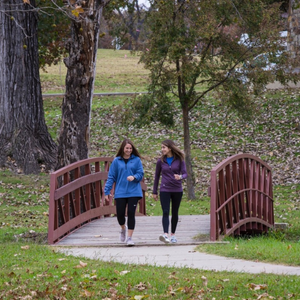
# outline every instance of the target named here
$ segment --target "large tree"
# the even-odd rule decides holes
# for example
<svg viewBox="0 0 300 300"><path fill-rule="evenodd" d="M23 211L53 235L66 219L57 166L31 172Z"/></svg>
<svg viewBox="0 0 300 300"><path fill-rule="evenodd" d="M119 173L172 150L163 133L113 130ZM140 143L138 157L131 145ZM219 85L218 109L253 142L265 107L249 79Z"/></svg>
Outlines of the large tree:
<svg viewBox="0 0 300 300"><path fill-rule="evenodd" d="M37 11L35 8L35 0L0 0L0 22L1 26L0 43L0 149L0 165L4 165L7 161L7 157L11 157L15 160L18 167L25 173L36 173L40 172L40 163L44 163L49 169L53 166L56 160L57 147L48 132L44 117L43 103L39 75L38 47L37 30Z"/></svg>
<svg viewBox="0 0 300 300"><path fill-rule="evenodd" d="M289 54L278 55L281 42L279 38L283 23L280 12L280 4L273 1L253 0L168 0L152 0L151 4L153 9L147 20L147 24L151 30L147 47L142 56L141 60L151 72L151 84L149 88L150 94L139 107L150 114L155 114L163 121L172 124L172 110L176 99L181 108L184 134L184 148L186 156L186 163L189 176L187 182L188 198L195 199L192 167L191 146L189 123L189 112L207 96L209 92L215 90L222 102L240 111L246 116L251 110L251 98L250 87L253 92L261 91L267 83L276 79L285 85L290 79L297 80L299 76L291 72L291 60L288 65ZM276 63L273 71L253 66L250 61L261 53L267 53L268 59ZM247 33L248 39L244 44L240 42L241 33Z"/></svg>
<svg viewBox="0 0 300 300"><path fill-rule="evenodd" d="M70 2L66 11L69 15L71 19L71 36L67 43L67 49L70 55L63 60L67 68L66 83L66 90L62 105L62 118L59 137L58 157L57 168L67 165L73 162L87 158L89 151L90 122L95 74L98 41L99 37L100 20L105 0L91 0L81 1L76 1Z"/></svg>

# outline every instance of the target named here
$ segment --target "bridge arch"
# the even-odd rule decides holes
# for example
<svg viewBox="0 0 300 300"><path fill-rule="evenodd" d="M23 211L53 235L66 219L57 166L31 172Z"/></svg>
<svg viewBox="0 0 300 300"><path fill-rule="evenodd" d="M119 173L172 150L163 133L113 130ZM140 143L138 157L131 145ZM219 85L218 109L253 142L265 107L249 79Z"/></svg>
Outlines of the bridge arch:
<svg viewBox="0 0 300 300"><path fill-rule="evenodd" d="M245 233L256 233L267 232L269 228L274 228L273 192L272 181L272 169L265 162L251 154L238 154L227 158L212 169L211 174L211 185L209 189L209 194L211 198L210 225L210 237L211 241L219 240L220 235L239 235Z"/></svg>
<svg viewBox="0 0 300 300"><path fill-rule="evenodd" d="M109 168L114 158L112 157L99 157L95 158L90 158L76 162L54 172L50 176L49 220L48 225L48 243L52 245L75 230L96 219L104 217L110 217L116 215L116 209L112 196L107 203L105 200L104 188L108 175ZM143 197L139 204L136 215L146 215L145 194L147 187L142 180L141 185L143 193ZM113 195L114 188L111 193Z"/></svg>

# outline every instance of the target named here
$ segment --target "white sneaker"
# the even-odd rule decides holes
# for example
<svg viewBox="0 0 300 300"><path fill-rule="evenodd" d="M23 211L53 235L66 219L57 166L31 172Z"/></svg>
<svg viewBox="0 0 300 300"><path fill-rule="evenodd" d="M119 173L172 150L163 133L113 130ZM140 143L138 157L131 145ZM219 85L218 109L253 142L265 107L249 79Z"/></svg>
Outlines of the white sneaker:
<svg viewBox="0 0 300 300"><path fill-rule="evenodd" d="M134 246L135 244L132 239L131 237L128 237L126 242L127 244L127 246Z"/></svg>
<svg viewBox="0 0 300 300"><path fill-rule="evenodd" d="M160 241L166 243L170 243L170 241L167 235L163 234L164 235L160 235L159 238Z"/></svg>
<svg viewBox="0 0 300 300"><path fill-rule="evenodd" d="M175 236L173 235L172 234L170 241L172 243L177 243L177 240Z"/></svg>
<svg viewBox="0 0 300 300"><path fill-rule="evenodd" d="M127 227L126 225L124 229L121 229L120 234L120 240L121 242L125 242L126 239Z"/></svg>

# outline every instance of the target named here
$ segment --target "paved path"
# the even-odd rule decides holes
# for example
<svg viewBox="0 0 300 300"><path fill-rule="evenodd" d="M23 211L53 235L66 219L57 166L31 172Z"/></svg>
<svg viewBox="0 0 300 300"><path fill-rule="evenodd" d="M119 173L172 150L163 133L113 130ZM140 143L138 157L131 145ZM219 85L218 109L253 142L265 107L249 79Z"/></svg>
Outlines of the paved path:
<svg viewBox="0 0 300 300"><path fill-rule="evenodd" d="M169 245L163 246L121 247L92 247L58 248L58 250L67 254L80 257L100 260L118 262L126 264L147 264L157 266L183 267L194 268L202 270L225 271L253 273L270 273L284 275L300 275L300 267L294 267L256 262L242 260L240 259L233 259L197 252L194 245Z"/></svg>
<svg viewBox="0 0 300 300"><path fill-rule="evenodd" d="M266 87L266 88L271 90L278 89L286 89L286 87L281 84L279 83L281 82L276 81L272 83L269 83ZM296 89L300 88L300 82L299 82L296 84L292 83L294 82L289 82L288 86L292 89Z"/></svg>
<svg viewBox="0 0 300 300"><path fill-rule="evenodd" d="M119 227L115 217L97 220L81 228L68 236L55 245L56 250L71 255L106 261L112 261L127 264L146 264L158 266L186 267L204 270L227 271L253 273L267 273L293 275L300 275L300 267L293 267L254 262L237 259L231 259L209 254L201 253L195 250L196 245L203 243L210 243L209 238L210 227L209 222L210 218L208 214L205 216L180 216L177 231L178 244L166 245L160 242L158 238L161 233L161 217L146 216L140 217L136 217L136 229L133 236L136 244L134 247L128 247L123 243L119 242Z"/></svg>

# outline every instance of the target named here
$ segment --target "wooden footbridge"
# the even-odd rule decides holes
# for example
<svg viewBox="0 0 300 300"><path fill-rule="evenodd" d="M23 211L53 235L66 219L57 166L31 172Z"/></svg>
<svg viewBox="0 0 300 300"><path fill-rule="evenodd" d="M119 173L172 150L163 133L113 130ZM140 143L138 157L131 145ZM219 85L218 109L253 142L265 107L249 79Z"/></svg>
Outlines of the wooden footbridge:
<svg viewBox="0 0 300 300"><path fill-rule="evenodd" d="M236 235L266 232L274 226L271 168L257 157L247 154L238 154L223 161L211 171L211 184L209 191L211 198L211 215L192 215L180 216L176 234L179 244L196 244L219 240L222 235ZM50 180L49 223L48 234L48 243L63 246L120 246L119 235L120 228L115 217L116 209L112 198L106 203L103 191L109 168L113 158L109 157L101 157L83 160L72 164L52 173ZM146 216L145 194L148 187L142 182L143 197L139 202L136 215L136 226L133 238L137 245L162 245L158 238L162 231L162 218L158 216Z"/></svg>

